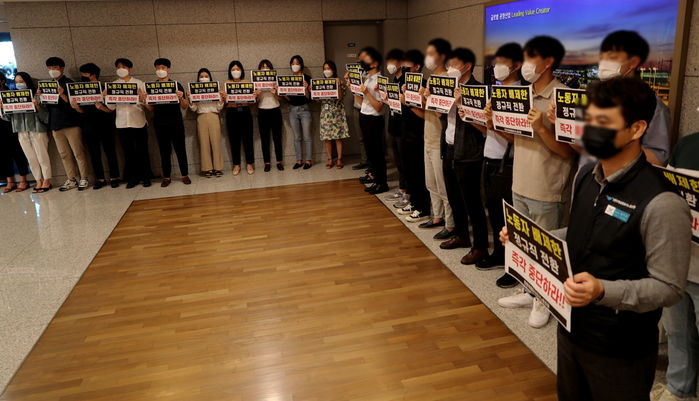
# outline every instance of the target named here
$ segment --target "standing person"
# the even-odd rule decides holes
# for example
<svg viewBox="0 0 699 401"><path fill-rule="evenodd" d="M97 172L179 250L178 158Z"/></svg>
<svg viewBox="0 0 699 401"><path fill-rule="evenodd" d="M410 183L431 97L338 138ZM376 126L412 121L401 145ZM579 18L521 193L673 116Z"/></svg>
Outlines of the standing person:
<svg viewBox="0 0 699 401"><path fill-rule="evenodd" d="M424 151L426 185L430 194L432 215L430 219L420 224L419 228L431 228L443 226L450 232L454 230L455 225L451 207L449 203L443 174L442 151L442 133L446 125L446 117L434 111L425 110ZM444 39L438 38L430 41L427 47L425 59L425 65L430 71L431 75L443 75L447 73L446 64L447 58L451 51L451 44ZM422 93L423 99L429 95L428 88L423 88Z"/></svg>
<svg viewBox="0 0 699 401"><path fill-rule="evenodd" d="M148 148L148 137L147 122L144 110L145 96L145 84L140 80L131 76L133 65L131 60L124 58L118 58L115 62L116 74L119 78L113 82L120 83L137 83L140 100L138 104L129 104L107 105L110 109L115 110L116 119L115 124L123 149L125 165L123 177L127 182L126 189L132 189L141 181L144 187L150 187L152 174Z"/></svg>
<svg viewBox="0 0 699 401"><path fill-rule="evenodd" d="M370 167L368 162L363 138L359 124L359 117L361 114L361 109L362 101L353 96L353 107L351 115L351 129L358 132L351 134L358 138L360 153L360 163L352 166L352 170L365 170ZM357 63L361 63L361 60L364 56L364 49L361 49L357 55ZM348 79L348 72L345 72L343 77L346 82ZM362 75L364 75L365 71L362 71Z"/></svg>
<svg viewBox="0 0 699 401"><path fill-rule="evenodd" d="M27 178L29 171L28 162L22 150L18 137L17 131L14 131L12 124L9 120L9 116L3 114L3 119L0 119L0 177L6 177L7 186L2 190L5 194L13 191L22 192L28 189L29 185ZM8 90L6 83L6 78L4 74L0 74L0 90ZM20 176L20 181L18 185L15 180L15 166ZM19 85L15 82L19 90ZM27 85L23 83L25 89ZM37 185L41 185L37 180ZM7 116L7 121L4 117Z"/></svg>
<svg viewBox="0 0 699 401"><path fill-rule="evenodd" d="M431 209L430 202L430 195L425 184L425 166L424 157L425 153L424 140L424 108L406 106L404 96L405 84L401 88L402 133L401 150L405 163L403 167L406 178L407 205L404 201L396 202L393 206L399 209L398 213L406 216L406 220L410 222L421 222L429 219ZM405 52L402 68L404 74L409 72L416 73L421 73L424 56L421 51L415 49ZM424 79L421 86L426 85Z"/></svg>
<svg viewBox="0 0 699 401"><path fill-rule="evenodd" d="M146 105L147 109L153 112L153 121L160 152L162 174L161 187L167 187L171 182L171 155L173 147L176 154L183 184L187 185L191 184L191 180L188 176L188 163L185 142L185 130L181 111L187 108L188 104L184 96L184 87L177 81L177 88L178 104L168 104ZM155 72L159 82L167 82L172 81L169 77L172 62L166 58L159 58L154 61Z"/></svg>
<svg viewBox="0 0 699 401"><path fill-rule="evenodd" d="M70 105L82 115L82 129L89 151L96 180L93 186L94 191L100 189L107 184L102 161L102 148L108 161L111 188L119 187L119 165L115 147L114 118L113 111L107 107L101 102L97 102L93 105L79 105L73 100ZM98 82L101 69L93 63L87 63L79 67L82 82Z"/></svg>
<svg viewBox="0 0 699 401"><path fill-rule="evenodd" d="M378 87L378 76L383 60L380 52L371 47L366 47L364 51L364 56L361 63L363 69L367 74L360 88L363 94L360 121L360 125L364 139L364 143L370 167L371 174L368 180L366 176L362 181L373 185L365 188L367 193L374 195L388 191L386 162L385 157L385 142L383 109L384 105Z"/></svg>
<svg viewBox="0 0 699 401"><path fill-rule="evenodd" d="M594 83L588 90L588 101L582 142L588 153L600 160L582 167L575 179L569 224L567 228L553 233L567 241L573 276L568 278L564 285L566 300L572 308L570 333L559 325L557 345L557 377L558 399L562 401L617 400L647 401L654 380L658 351L658 325L663 308L675 304L682 298L686 283L690 258L691 234L689 209L686 201L678 196L661 173L646 160L641 141L652 119L656 105L655 95L648 85L636 78L616 78ZM501 238L507 241L507 231L503 230Z"/></svg>
<svg viewBox="0 0 699 401"><path fill-rule="evenodd" d="M60 57L51 57L46 60L49 76L59 84L59 103L54 105L46 105L49 112L48 125L53 134L67 177L66 182L58 189L63 192L76 188L81 191L88 187L88 166L87 157L84 150L80 126L80 119L77 112L70 105L66 89L66 83L73 81L64 75L65 63ZM76 179L78 172L80 176L80 182Z"/></svg>
<svg viewBox="0 0 699 401"><path fill-rule="evenodd" d="M447 116L448 124L445 133L445 140L447 147L443 161L444 177L449 201L453 212L455 223L454 237L439 246L443 249L447 249L470 244L469 231L469 221L471 222L473 237L473 245L469 252L460 260L462 264L469 265L481 262L488 254L488 236L487 221L481 197L481 183L485 129L463 121L459 116L457 110L462 96L457 92L456 100ZM470 49L458 48L453 50L449 58L447 74L457 79L457 89L460 84L475 85L481 84L471 75L476 62L475 55Z"/></svg>
<svg viewBox="0 0 699 401"><path fill-rule="evenodd" d="M239 175L241 170L241 160L240 149L242 141L245 156L247 174L254 174L254 158L253 135L252 117L250 106L254 103L226 103L226 123L231 146L233 165L232 174L235 176ZM245 77L245 71L241 62L237 60L234 60L229 63L228 76L227 82L250 82Z"/></svg>
<svg viewBox="0 0 699 401"><path fill-rule="evenodd" d="M343 102L344 96L344 88L338 77L336 64L330 60L326 60L323 66L323 73L326 78L333 78L337 79L339 99L327 100L321 100L320 129L320 138L324 143L328 159L325 168L333 168L333 143L335 144L337 152L337 168L341 170L344 166L342 158L343 154L343 139L349 138L349 130Z"/></svg>
<svg viewBox="0 0 699 401"><path fill-rule="evenodd" d="M512 146L505 134L494 130L492 122L492 113L486 114L488 122L487 135L484 145L484 164L482 181L491 229L493 233L493 253L475 264L478 270L488 270L499 267L504 267L505 257L504 248L499 240L498 235L500 229L505 224L502 209L503 200L512 205ZM508 43L501 46L496 52L494 62L494 73L496 81L503 85L521 85L522 81L520 71L523 61L523 49L518 43ZM517 284L517 280L507 273L495 283L502 288L511 288Z"/></svg>
<svg viewBox="0 0 699 401"><path fill-rule="evenodd" d="M276 87L269 90L256 90L258 107L258 124L264 163L264 171L268 173L271 169L270 136L274 145L276 164L277 170L284 171L283 163L282 124L282 116L279 99ZM258 66L258 70L273 70L274 68L270 60L262 59Z"/></svg>
<svg viewBox="0 0 699 401"><path fill-rule="evenodd" d="M690 261L686 287L679 303L666 308L663 312L662 321L668 336L668 364L666 376L668 386L662 386L654 397L652 401L674 401L687 400L697 396L697 376L699 369L699 246L692 244ZM699 159L696 154L699 150L699 134L695 133L684 137L678 142L669 159L669 168L688 175L699 176ZM652 120L649 129L653 126ZM648 149L643 149L646 154Z"/></svg>
<svg viewBox="0 0 699 401"><path fill-rule="evenodd" d="M223 176L223 161L221 141L221 123L219 114L224 105L224 96L219 102L212 102L190 103L190 109L197 113L197 131L199 139L200 149L200 158L202 175L207 178ZM197 82L211 82L213 79L211 72L206 68L202 68L198 71L197 78ZM187 97L189 100L190 96L188 93Z"/></svg>
<svg viewBox="0 0 699 401"><path fill-rule="evenodd" d="M547 112L553 96L554 88L566 87L554 77L553 72L560 64L565 54L565 49L557 39L547 36L537 36L528 41L524 47L524 63L522 67L523 79L532 84L533 106L529 113L528 118L534 132L532 139L518 134L513 136L515 153L513 172L513 206L548 231L559 228L563 225L565 206L569 199L571 179L574 173L574 163L575 151L566 143L560 142L555 139L553 124L544 116ZM528 322L531 327L540 328L548 323L549 313L545 305L538 299L520 289L514 295L498 299L499 306L510 308L532 307Z"/></svg>
<svg viewBox="0 0 699 401"><path fill-rule="evenodd" d="M290 105L289 112L290 123L294 134L294 144L296 160L293 169L303 168L308 169L312 167L312 141L311 128L312 116L310 110L310 102L311 102L309 89L311 76L304 73L305 66L303 58L299 55L293 55L290 60L290 66L293 75L302 75L304 79L305 94L298 96L284 96ZM304 152L306 157L304 163Z"/></svg>
<svg viewBox="0 0 699 401"><path fill-rule="evenodd" d="M632 31L620 30L611 33L604 38L600 47L599 78L604 80L619 76L638 76L639 69L646 61L650 50L648 42L636 32ZM647 132L642 141L643 149L649 162L661 166L665 165L670 152L670 117L668 108L661 99L656 96L656 106L653 118Z"/></svg>
<svg viewBox="0 0 699 401"><path fill-rule="evenodd" d="M388 120L388 131L391 141L391 148L395 165L398 172L399 182L398 190L393 194L388 197L388 200L398 201L407 200L406 179L404 172L402 156L400 152L401 148L402 134L402 114L394 113L391 109ZM386 54L386 70L392 78L392 82L398 84L400 88L405 82L403 72L401 67L404 59L404 52L399 49L393 49ZM385 94L383 101L387 103L387 95Z"/></svg>

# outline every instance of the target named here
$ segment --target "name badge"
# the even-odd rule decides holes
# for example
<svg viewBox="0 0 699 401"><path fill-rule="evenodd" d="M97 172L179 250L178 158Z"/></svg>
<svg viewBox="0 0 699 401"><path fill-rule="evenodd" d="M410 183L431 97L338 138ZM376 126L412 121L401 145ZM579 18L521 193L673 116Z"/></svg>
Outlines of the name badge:
<svg viewBox="0 0 699 401"><path fill-rule="evenodd" d="M628 222L628 221L630 217L630 213L617 208L611 205L608 205L605 210L605 214L606 214L621 221L625 223Z"/></svg>

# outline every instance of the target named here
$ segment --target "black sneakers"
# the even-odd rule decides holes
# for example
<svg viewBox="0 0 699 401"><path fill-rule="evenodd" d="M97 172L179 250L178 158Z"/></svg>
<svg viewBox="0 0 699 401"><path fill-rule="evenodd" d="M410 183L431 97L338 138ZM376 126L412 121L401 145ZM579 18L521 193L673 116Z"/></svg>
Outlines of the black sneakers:
<svg viewBox="0 0 699 401"><path fill-rule="evenodd" d="M496 281L496 285L501 288L511 288L517 286L518 282L514 277L506 273Z"/></svg>

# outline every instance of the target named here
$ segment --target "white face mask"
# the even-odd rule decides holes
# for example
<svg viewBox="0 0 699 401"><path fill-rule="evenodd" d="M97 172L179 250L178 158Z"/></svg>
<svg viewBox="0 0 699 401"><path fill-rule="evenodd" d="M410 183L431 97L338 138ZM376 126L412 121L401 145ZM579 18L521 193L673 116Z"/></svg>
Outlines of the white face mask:
<svg viewBox="0 0 699 401"><path fill-rule="evenodd" d="M618 62L614 61L604 60L600 60L598 68L598 77L602 80L607 80L621 75L621 70L622 64Z"/></svg>
<svg viewBox="0 0 699 401"><path fill-rule="evenodd" d="M291 70L294 72L299 72L301 70L301 66L298 64L295 64L291 65Z"/></svg>
<svg viewBox="0 0 699 401"><path fill-rule="evenodd" d="M232 77L235 79L239 79L241 77L242 73L242 71L238 70L231 70Z"/></svg>
<svg viewBox="0 0 699 401"><path fill-rule="evenodd" d="M162 78L163 78L167 77L168 73L166 70L162 69L157 69L156 72L157 77Z"/></svg>
<svg viewBox="0 0 699 401"><path fill-rule="evenodd" d="M117 76L118 76L121 78L123 78L129 75L129 71L125 68L118 68L116 71Z"/></svg>
<svg viewBox="0 0 699 401"><path fill-rule="evenodd" d="M51 78L54 79L58 78L61 74L60 70L50 69L52 70L48 70L48 73Z"/></svg>
<svg viewBox="0 0 699 401"><path fill-rule="evenodd" d="M326 78L331 78L333 75L334 74L332 70L323 70L323 73Z"/></svg>
<svg viewBox="0 0 699 401"><path fill-rule="evenodd" d="M208 77L200 77L199 80L199 82L210 82L210 78Z"/></svg>
<svg viewBox="0 0 699 401"><path fill-rule="evenodd" d="M23 90L27 88L27 84L23 82L24 83L16 83L15 85L17 90Z"/></svg>
<svg viewBox="0 0 699 401"><path fill-rule="evenodd" d="M493 69L495 78L498 81L504 81L509 76L511 72L510 67L504 64L496 64Z"/></svg>
<svg viewBox="0 0 699 401"><path fill-rule="evenodd" d="M447 71L447 75L451 77L454 77L458 81L462 75L462 72L458 69L453 67L449 67Z"/></svg>
<svg viewBox="0 0 699 401"><path fill-rule="evenodd" d="M524 62L521 70L523 78L530 83L535 83L541 76L543 72L539 73L536 72L537 65L531 62Z"/></svg>
<svg viewBox="0 0 699 401"><path fill-rule="evenodd" d="M387 64L386 68L388 73L390 74L394 74L396 73L398 69L396 65L391 63L392 64Z"/></svg>
<svg viewBox="0 0 699 401"><path fill-rule="evenodd" d="M432 71L436 69L437 65L434 57L430 55L429 55L424 58L425 66L425 67Z"/></svg>

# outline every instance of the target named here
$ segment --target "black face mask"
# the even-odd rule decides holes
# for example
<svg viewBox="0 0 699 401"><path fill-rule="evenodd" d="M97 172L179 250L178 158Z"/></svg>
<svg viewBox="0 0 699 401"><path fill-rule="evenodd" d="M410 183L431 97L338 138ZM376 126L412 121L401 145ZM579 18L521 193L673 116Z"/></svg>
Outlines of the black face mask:
<svg viewBox="0 0 699 401"><path fill-rule="evenodd" d="M371 68L370 64L369 64L364 61L360 61L360 64L363 71L367 71L371 70Z"/></svg>
<svg viewBox="0 0 699 401"><path fill-rule="evenodd" d="M90 82L90 77L81 76L81 81L84 82Z"/></svg>
<svg viewBox="0 0 699 401"><path fill-rule="evenodd" d="M623 149L615 147L615 141L618 131L611 129L589 125L585 125L583 132L582 139L583 144L586 150L590 155L600 159L608 159L618 154Z"/></svg>
<svg viewBox="0 0 699 401"><path fill-rule="evenodd" d="M401 69L403 73L411 72L410 71L410 67L404 66L402 66Z"/></svg>

